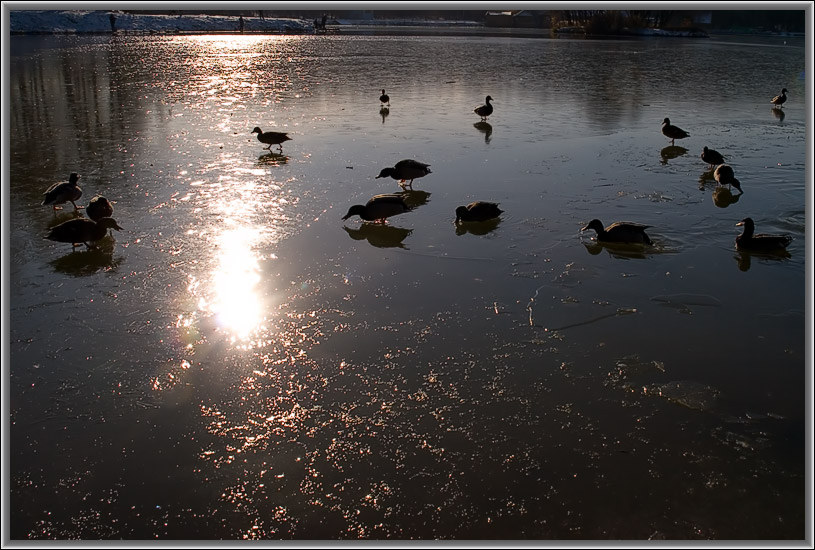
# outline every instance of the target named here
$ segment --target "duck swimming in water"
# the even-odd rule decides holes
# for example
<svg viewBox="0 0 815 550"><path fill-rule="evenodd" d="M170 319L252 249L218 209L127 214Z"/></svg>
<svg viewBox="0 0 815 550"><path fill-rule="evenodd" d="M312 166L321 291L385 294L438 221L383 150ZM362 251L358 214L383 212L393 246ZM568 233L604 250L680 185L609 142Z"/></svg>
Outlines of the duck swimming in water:
<svg viewBox="0 0 815 550"><path fill-rule="evenodd" d="M347 213L341 220L345 220L357 214L362 220L386 223L386 219L392 216L407 212L411 210L401 195L395 194L380 194L373 197L364 205L354 205L350 207Z"/></svg>
<svg viewBox="0 0 815 550"><path fill-rule="evenodd" d="M604 242L652 244L652 242L644 230L651 226L630 222L616 222L604 228L602 222L598 219L594 219L581 229L582 232L593 228L597 234L597 241Z"/></svg>
<svg viewBox="0 0 815 550"><path fill-rule="evenodd" d="M455 222L481 222L496 218L503 212L496 203L484 201L474 201L465 206L460 206L456 208L456 217Z"/></svg>
<svg viewBox="0 0 815 550"><path fill-rule="evenodd" d="M53 227L50 232L43 238L57 242L70 243L74 248L84 243L87 248L94 248L90 243L100 240L106 236L109 229L123 230L114 219L109 217L103 217L98 222L85 218L78 218L67 221Z"/></svg>
<svg viewBox="0 0 815 550"><path fill-rule="evenodd" d="M395 167L386 168L382 169L379 175L374 179L389 177L399 181L399 185L404 188L405 186L412 187L413 180L423 177L431 172L429 165L412 159L405 159L396 163ZM409 183L405 184L408 179Z"/></svg>
<svg viewBox="0 0 815 550"><path fill-rule="evenodd" d="M743 230L741 234L737 236L735 241L737 248L741 249L757 251L777 251L785 249L792 242L792 236L786 235L754 234L755 225L753 220L748 217L737 223L736 226L743 226Z"/></svg>
<svg viewBox="0 0 815 550"><path fill-rule="evenodd" d="M685 131L677 126L671 124L668 117L664 118L661 130L663 134L667 137L671 139L671 143L673 146L675 139L683 139L691 135Z"/></svg>
<svg viewBox="0 0 815 550"><path fill-rule="evenodd" d="M262 132L260 127L255 127L251 133L256 133L258 134L257 138L260 142L268 145L267 149L271 150L271 145L278 145L280 151L282 154L282 143L291 139L286 132L281 132L272 131Z"/></svg>
<svg viewBox="0 0 815 550"><path fill-rule="evenodd" d="M82 190L78 187L77 183L80 176L76 173L71 173L68 182L60 182L52 185L43 193L44 197L41 205L52 205L55 212L58 208L57 205L71 202L76 210L80 208L76 205L75 201L79 199L82 195Z"/></svg>

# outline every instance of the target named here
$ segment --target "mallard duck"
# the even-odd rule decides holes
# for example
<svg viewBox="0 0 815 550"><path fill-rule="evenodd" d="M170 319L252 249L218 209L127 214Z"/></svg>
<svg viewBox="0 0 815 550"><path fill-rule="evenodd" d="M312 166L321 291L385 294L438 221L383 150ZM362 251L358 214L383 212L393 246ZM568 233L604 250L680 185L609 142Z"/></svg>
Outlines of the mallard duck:
<svg viewBox="0 0 815 550"><path fill-rule="evenodd" d="M748 217L737 223L736 226L743 226L743 231L735 240L736 246L741 249L770 251L784 249L792 242L792 237L788 235L754 234L755 225L752 219Z"/></svg>
<svg viewBox="0 0 815 550"><path fill-rule="evenodd" d="M605 228L599 219L594 219L581 229L582 232L591 229L595 230L597 234L597 241L604 242L631 243L637 243L652 244L652 242L644 230L651 226L628 222L616 222Z"/></svg>
<svg viewBox="0 0 815 550"><path fill-rule="evenodd" d="M714 171L714 178L719 185L731 185L736 188L741 192L743 192L740 185L740 181L735 177L732 167L726 164L719 164Z"/></svg>
<svg viewBox="0 0 815 550"><path fill-rule="evenodd" d="M412 159L405 159L400 161L393 167L382 169L379 175L374 179L389 177L399 181L399 185L404 188L406 186L412 187L413 180L424 176L431 173L429 165ZM405 184L408 179L409 183Z"/></svg>
<svg viewBox="0 0 815 550"><path fill-rule="evenodd" d="M406 203L401 195L395 194L380 194L373 197L364 205L354 205L349 208L348 212L341 220L345 220L357 214L363 221L374 221L386 223L386 218L406 212L411 209Z"/></svg>
<svg viewBox="0 0 815 550"><path fill-rule="evenodd" d="M78 187L77 183L80 176L76 173L71 173L68 182L60 182L52 185L43 193L44 197L41 205L52 205L55 212L58 208L57 205L71 202L76 210L80 208L74 202L80 198L82 194L82 190Z"/></svg>
<svg viewBox="0 0 815 550"><path fill-rule="evenodd" d="M678 127L670 123L670 119L666 117L663 121L662 128L662 134L671 139L671 143L674 144L675 139L682 139L690 136L690 134Z"/></svg>
<svg viewBox="0 0 815 550"><path fill-rule="evenodd" d="M496 218L503 212L497 203L482 201L474 201L465 206L460 206L456 208L456 224L460 221L467 222L481 222Z"/></svg>
<svg viewBox="0 0 815 550"><path fill-rule="evenodd" d="M726 161L724 158L718 151L710 149L705 145L701 154L701 159L708 164L714 166L722 164Z"/></svg>
<svg viewBox="0 0 815 550"><path fill-rule="evenodd" d="M86 213L89 218L97 223L102 218L112 216L114 211L111 201L100 195L95 195L89 202L86 208Z"/></svg>
<svg viewBox="0 0 815 550"><path fill-rule="evenodd" d="M70 220L62 223L52 228L44 238L50 240L58 242L71 243L73 248L84 243L88 248L92 248L91 242L97 241L105 237L109 229L123 230L114 219L109 217L103 217L99 221L95 221L85 218L79 218Z"/></svg>
<svg viewBox="0 0 815 550"><path fill-rule="evenodd" d="M389 95L386 94L384 89L381 90L380 102L384 104L387 103L389 106Z"/></svg>
<svg viewBox="0 0 815 550"><path fill-rule="evenodd" d="M282 143L292 139L284 132L278 132L272 131L262 132L260 127L255 127L251 133L258 133L257 139L262 143L269 145L268 149L271 150L271 145L278 145L280 152L282 152Z"/></svg>
<svg viewBox="0 0 815 550"><path fill-rule="evenodd" d="M487 117L491 115L493 111L493 106L489 103L493 99L488 95L485 100L485 104L477 107L473 111L480 116L483 122Z"/></svg>
<svg viewBox="0 0 815 550"><path fill-rule="evenodd" d="M781 108L786 101L787 99L786 93L789 91L785 88L783 88L780 95L774 97L771 101L772 104Z"/></svg>

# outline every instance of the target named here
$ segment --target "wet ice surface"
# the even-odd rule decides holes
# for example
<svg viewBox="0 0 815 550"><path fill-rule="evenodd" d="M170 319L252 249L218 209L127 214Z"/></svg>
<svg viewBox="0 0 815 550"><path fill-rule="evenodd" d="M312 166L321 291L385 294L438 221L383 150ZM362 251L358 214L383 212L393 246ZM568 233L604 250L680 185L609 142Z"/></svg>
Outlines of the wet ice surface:
<svg viewBox="0 0 815 550"><path fill-rule="evenodd" d="M14 38L11 68L10 330L12 538L327 538L786 539L803 537L805 126L802 44L682 40L586 41L461 37L222 37ZM41 239L46 227L74 214L39 206L41 191L74 171L81 173L82 205L98 192L116 201L114 218L126 229L89 252ZM348 207L383 192L402 192L395 181L373 177L402 158L416 158L432 168L404 197L415 208L380 227L340 219ZM654 247L607 246L579 229L593 218L647 223ZM736 221L751 215L759 232L788 232L795 238L786 255L753 255L735 251ZM699 156L705 144L727 156L746 192L726 197ZM455 226L455 207L474 200L498 201L505 212L496 223ZM254 126L292 132L281 153L265 150L250 131ZM665 115L692 135L672 148L659 129ZM489 93L496 101L486 127L472 111ZM781 119L768 103L783 85L791 91ZM722 55L724 68L713 76L697 57ZM386 114L377 100L383 87L392 98Z"/></svg>

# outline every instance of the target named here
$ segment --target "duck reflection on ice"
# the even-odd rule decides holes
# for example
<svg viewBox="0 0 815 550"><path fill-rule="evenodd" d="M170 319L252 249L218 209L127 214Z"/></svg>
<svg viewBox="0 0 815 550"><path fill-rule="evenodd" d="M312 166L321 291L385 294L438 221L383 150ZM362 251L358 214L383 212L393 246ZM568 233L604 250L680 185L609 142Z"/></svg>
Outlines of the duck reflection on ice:
<svg viewBox="0 0 815 550"><path fill-rule="evenodd" d="M82 210L74 210L72 211L61 211L58 215L56 212L53 218L47 223L46 228L50 229L64 222L74 219L78 218L83 217Z"/></svg>
<svg viewBox="0 0 815 550"><path fill-rule="evenodd" d="M379 248L394 248L392 247L407 249L402 242L412 233L411 229L395 227L391 225L365 223L360 225L357 229L352 229L344 225L343 228L353 240L366 240L373 246Z"/></svg>
<svg viewBox="0 0 815 550"><path fill-rule="evenodd" d="M263 154L258 157L258 165L262 165L277 166L282 165L288 163L289 157L283 154L271 152Z"/></svg>
<svg viewBox="0 0 815 550"><path fill-rule="evenodd" d="M704 191L706 185L712 184L716 184L714 173L714 169L710 167L710 169L703 171L698 180L699 184L699 190Z"/></svg>
<svg viewBox="0 0 815 550"><path fill-rule="evenodd" d="M730 189L725 187L717 187L712 194L712 198L715 205L720 208L725 208L732 204L736 203L740 198L742 193L736 194L734 195Z"/></svg>
<svg viewBox="0 0 815 550"><path fill-rule="evenodd" d="M106 271L117 268L123 261L123 256L114 258L113 253L115 249L115 239L109 235L97 242L94 248L78 251L73 251L51 262L52 267L58 272L77 277L88 276L101 271Z"/></svg>
<svg viewBox="0 0 815 550"><path fill-rule="evenodd" d="M469 222L461 221L455 224L455 232L458 237L468 233L473 235L482 236L487 234L495 230L501 222L501 218L494 218L489 220L480 222Z"/></svg>
<svg viewBox="0 0 815 550"><path fill-rule="evenodd" d="M774 107L771 110L774 116L782 123L786 115L784 110Z"/></svg>
<svg viewBox="0 0 815 550"><path fill-rule="evenodd" d="M750 251L741 249L737 249L734 258L737 262L739 270L745 272L751 268L752 264L752 258L756 257L758 261L763 263L777 261L783 261L792 257L787 249L781 249L770 251Z"/></svg>
<svg viewBox="0 0 815 550"><path fill-rule="evenodd" d="M389 114L389 107L383 106L379 109L379 113L382 119L382 123L384 124L386 119Z"/></svg>
<svg viewBox="0 0 815 550"><path fill-rule="evenodd" d="M431 193L419 190L405 190L395 194L401 195L405 203L413 210L428 203Z"/></svg>
<svg viewBox="0 0 815 550"><path fill-rule="evenodd" d="M493 129L492 125L485 121L478 121L480 122L474 123L474 127L480 131L485 134L485 143L489 144L490 140L491 140L491 136Z"/></svg>
<svg viewBox="0 0 815 550"><path fill-rule="evenodd" d="M619 259L644 259L656 252L656 248L652 246L645 246L641 244L631 243L603 242L594 240L588 241L581 241L588 252L592 255L596 255L605 250L612 256Z"/></svg>
<svg viewBox="0 0 815 550"><path fill-rule="evenodd" d="M663 148L660 153L662 159L660 164L667 165L669 160L672 160L686 154L688 151L688 149L677 145L670 145Z"/></svg>

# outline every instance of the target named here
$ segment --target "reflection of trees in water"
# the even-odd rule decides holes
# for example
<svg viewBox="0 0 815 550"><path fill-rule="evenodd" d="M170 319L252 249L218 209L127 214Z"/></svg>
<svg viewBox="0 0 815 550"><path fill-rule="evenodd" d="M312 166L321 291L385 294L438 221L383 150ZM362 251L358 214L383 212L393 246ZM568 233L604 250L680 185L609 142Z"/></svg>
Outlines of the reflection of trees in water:
<svg viewBox="0 0 815 550"><path fill-rule="evenodd" d="M150 109L138 109L145 92L144 86L134 83L134 69L145 66L140 47L134 48L133 42L105 37L105 43L87 47L63 48L50 55L23 58L12 63L10 94L12 133L24 132L28 139L15 141L15 164L27 166L44 165L49 170L69 173L74 171L83 176L92 173L107 174L121 172L122 158L132 159L143 154L141 150L148 142L137 137L169 120L168 109L157 101L150 101ZM15 192L28 202L36 202L43 190L31 185L21 185ZM111 143L121 144L121 156L97 153L98 148L109 152ZM106 189L91 187L91 180L86 178L83 191L91 196ZM78 157L83 159L83 166L71 166ZM47 159L43 158L43 144L48 146ZM70 143L70 146L50 146L58 142Z"/></svg>

